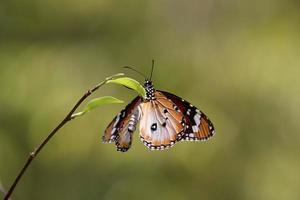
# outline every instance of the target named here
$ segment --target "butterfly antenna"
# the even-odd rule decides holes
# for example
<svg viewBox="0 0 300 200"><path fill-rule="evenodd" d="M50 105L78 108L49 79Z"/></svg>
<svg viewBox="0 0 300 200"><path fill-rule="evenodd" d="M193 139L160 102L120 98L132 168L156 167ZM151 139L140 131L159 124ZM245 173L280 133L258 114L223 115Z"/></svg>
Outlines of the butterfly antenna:
<svg viewBox="0 0 300 200"><path fill-rule="evenodd" d="M142 76L146 79L146 76L144 74L130 66L124 66L123 68L129 69L134 71Z"/></svg>
<svg viewBox="0 0 300 200"><path fill-rule="evenodd" d="M151 71L150 82L152 79L153 72L154 70L154 66L155 62L153 58L152 62L152 66Z"/></svg>

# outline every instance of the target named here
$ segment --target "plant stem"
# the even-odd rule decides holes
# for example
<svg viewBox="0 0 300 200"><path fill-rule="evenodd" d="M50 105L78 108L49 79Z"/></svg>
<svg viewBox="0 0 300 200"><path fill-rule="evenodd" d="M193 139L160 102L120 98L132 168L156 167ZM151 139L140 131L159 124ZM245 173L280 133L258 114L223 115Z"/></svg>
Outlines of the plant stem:
<svg viewBox="0 0 300 200"><path fill-rule="evenodd" d="M114 79L114 78L119 76L123 76L125 74L120 73L113 76L109 77L105 80L86 92L78 101L73 108L67 115L59 124L56 128L53 129L50 133L36 149L30 153L28 158L25 164L15 179L9 190L6 194L4 198L4 200L9 200L10 197L14 191L15 188L32 162L37 156L43 148L59 130L67 123L76 117L77 116L73 115L74 113L77 109L84 101L84 100L97 90L102 86L107 83L107 81Z"/></svg>
<svg viewBox="0 0 300 200"><path fill-rule="evenodd" d="M4 196L6 193L6 191L2 184L1 180L0 183L0 192L3 193ZM8 199L11 200L11 198Z"/></svg>

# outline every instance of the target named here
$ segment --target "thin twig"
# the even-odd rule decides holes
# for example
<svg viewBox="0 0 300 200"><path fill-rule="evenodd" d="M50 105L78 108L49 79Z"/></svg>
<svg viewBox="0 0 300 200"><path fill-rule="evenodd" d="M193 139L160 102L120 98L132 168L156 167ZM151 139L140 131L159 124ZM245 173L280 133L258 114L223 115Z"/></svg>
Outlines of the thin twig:
<svg viewBox="0 0 300 200"><path fill-rule="evenodd" d="M20 180L32 162L43 148L58 131L67 123L76 117L76 116L73 115L77 108L82 104L84 100L97 90L103 85L107 83L107 81L114 79L116 77L124 75L125 74L120 73L110 77L106 78L106 80L102 82L86 92L78 101L73 108L67 115L59 124L43 141L34 151L30 153L28 158L24 166L19 173L15 179L9 190L6 194L4 198L4 200L9 200L9 199Z"/></svg>
<svg viewBox="0 0 300 200"><path fill-rule="evenodd" d="M0 182L0 192L3 193L4 196L6 193L6 191L1 181ZM10 197L9 200L12 200Z"/></svg>

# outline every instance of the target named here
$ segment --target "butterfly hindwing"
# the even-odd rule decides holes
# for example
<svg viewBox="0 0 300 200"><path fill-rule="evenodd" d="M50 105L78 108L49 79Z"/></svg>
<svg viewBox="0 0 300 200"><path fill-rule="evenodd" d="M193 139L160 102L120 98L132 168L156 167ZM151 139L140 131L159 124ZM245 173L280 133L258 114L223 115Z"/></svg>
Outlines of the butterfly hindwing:
<svg viewBox="0 0 300 200"><path fill-rule="evenodd" d="M143 143L149 148L153 150L163 150L173 146L176 142L180 140L183 136L184 125L182 121L184 116L180 111L173 106L173 103L166 98L158 100L144 102L140 104L141 113L140 132L140 136ZM156 92L154 96L162 96L161 92Z"/></svg>
<svg viewBox="0 0 300 200"><path fill-rule="evenodd" d="M213 136L215 132L215 131L214 127L212 123L207 117L205 114L195 107L188 102L173 94L167 92L161 91L160 91L166 98L173 102L177 109L178 109L183 113L184 117L185 128L184 132L183 139L188 140L194 141L195 140L206 140ZM156 99L159 101L160 99L161 98Z"/></svg>
<svg viewBox="0 0 300 200"><path fill-rule="evenodd" d="M122 151L125 152L131 147L132 139L132 135L135 130L135 129L140 117L140 109L139 111L138 106L141 102L141 98L140 97L136 97L132 102L125 107L113 120L108 126L105 131L104 134L103 138L102 138L104 143L108 143L115 142L118 151Z"/></svg>

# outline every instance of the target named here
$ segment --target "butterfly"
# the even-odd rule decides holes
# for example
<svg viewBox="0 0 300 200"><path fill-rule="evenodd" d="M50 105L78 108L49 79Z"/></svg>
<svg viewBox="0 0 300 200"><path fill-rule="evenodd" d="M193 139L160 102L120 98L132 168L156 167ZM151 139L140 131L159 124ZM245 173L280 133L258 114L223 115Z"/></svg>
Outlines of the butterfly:
<svg viewBox="0 0 300 200"><path fill-rule="evenodd" d="M187 101L171 93L155 89L152 80L152 76L154 65L154 60L152 66L150 79L146 79L144 83L144 88L146 92L145 98L138 96L121 111L112 121L105 130L103 138L102 137L104 143L115 143L118 151L127 152L132 145L133 135L140 121L139 129L141 142L151 150L162 150L170 148L180 141L205 141L212 137L216 132L212 123L205 114ZM145 77L143 74L130 67L125 67L132 69Z"/></svg>

